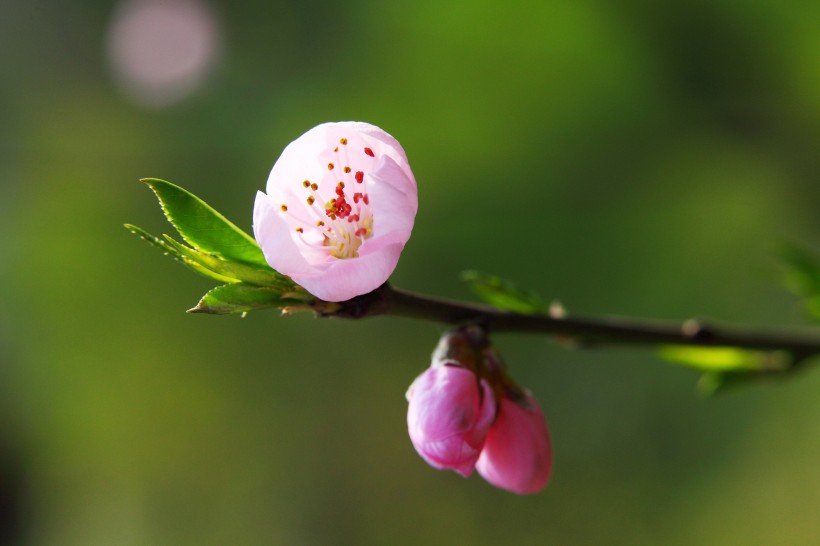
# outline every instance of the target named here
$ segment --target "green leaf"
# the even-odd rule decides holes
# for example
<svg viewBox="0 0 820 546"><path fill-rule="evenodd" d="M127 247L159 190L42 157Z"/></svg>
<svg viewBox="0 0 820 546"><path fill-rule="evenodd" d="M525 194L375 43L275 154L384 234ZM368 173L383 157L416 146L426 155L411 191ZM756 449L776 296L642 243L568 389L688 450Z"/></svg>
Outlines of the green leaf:
<svg viewBox="0 0 820 546"><path fill-rule="evenodd" d="M704 372L699 379L696 386L697 390L701 395L709 397L725 391L729 388L746 382L745 379L749 379L749 374L743 374L728 372L713 372Z"/></svg>
<svg viewBox="0 0 820 546"><path fill-rule="evenodd" d="M734 347L697 347L677 345L667 345L661 347L658 351L659 356L666 360L708 372L743 372L786 369L790 364L788 353L781 351L760 351L741 349Z"/></svg>
<svg viewBox="0 0 820 546"><path fill-rule="evenodd" d="M236 282L236 279L225 276L206 267L198 262L187 257L176 247L171 245L167 241L152 235L141 228L130 224L124 224L124 227L132 233L138 236L164 253L174 258L178 261L192 270L206 277L222 282ZM182 246L175 242L177 245Z"/></svg>
<svg viewBox="0 0 820 546"><path fill-rule="evenodd" d="M189 310L190 313L226 314L245 313L253 310L276 307L300 307L305 305L304 301L289 298L279 290L254 286L242 283L235 283L217 287L205 294L195 307Z"/></svg>
<svg viewBox="0 0 820 546"><path fill-rule="evenodd" d="M186 190L169 182L157 179L142 179L156 194L168 220L176 227L183 239L196 249L219 256L228 261L235 261L253 265L262 268L269 268L262 252L255 240L228 220L221 214L197 197Z"/></svg>
<svg viewBox="0 0 820 546"><path fill-rule="evenodd" d="M820 295L820 256L809 250L793 244L787 244L782 247L780 254L787 267L785 282L787 287L796 294L803 296L811 296Z"/></svg>
<svg viewBox="0 0 820 546"><path fill-rule="evenodd" d="M696 388L701 395L710 396L723 393L736 388L749 386L758 383L767 379L773 379L772 375L761 372L737 371L713 371L703 373L699 379Z"/></svg>
<svg viewBox="0 0 820 546"><path fill-rule="evenodd" d="M807 309L811 315L815 318L820 320L820 294L806 299L806 305Z"/></svg>
<svg viewBox="0 0 820 546"><path fill-rule="evenodd" d="M466 271L461 274L461 278L468 283L475 294L487 303L500 309L526 314L547 313L549 308L535 293L521 291L511 282L495 276L475 271Z"/></svg>
<svg viewBox="0 0 820 546"><path fill-rule="evenodd" d="M210 254L185 246L167 235L164 235L166 241L179 253L190 261L194 262L207 269L222 276L230 282L243 282L258 286L276 287L285 290L296 290L296 285L287 278L277 273L271 268L264 269L250 266L240 262L227 261L215 255Z"/></svg>
<svg viewBox="0 0 820 546"><path fill-rule="evenodd" d="M820 255L812 251L792 244L783 246L780 253L785 265L785 272L784 283L789 290L805 299L806 308L813 319L820 320Z"/></svg>

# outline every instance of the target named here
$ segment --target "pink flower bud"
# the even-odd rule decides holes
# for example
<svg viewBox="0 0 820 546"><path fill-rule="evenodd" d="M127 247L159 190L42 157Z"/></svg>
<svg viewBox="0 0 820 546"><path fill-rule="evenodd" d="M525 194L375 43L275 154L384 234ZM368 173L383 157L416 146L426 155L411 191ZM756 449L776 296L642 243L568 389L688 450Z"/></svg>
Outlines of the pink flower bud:
<svg viewBox="0 0 820 546"><path fill-rule="evenodd" d="M549 434L544 416L535 398L527 391L526 398L530 408L525 408L506 397L502 398L496 419L487 435L483 450L477 463L476 468L481 476L490 483L498 487L520 494L528 494L538 492L546 486L550 477L552 466L552 454Z"/></svg>
<svg viewBox="0 0 820 546"><path fill-rule="evenodd" d="M312 129L287 146L271 171L265 193L257 192L253 218L254 235L271 267L289 277L319 299L336 302L344 301L376 289L386 281L395 268L403 248L410 236L418 206L416 182L401 145L389 134L371 124L356 122L324 123Z"/></svg>
<svg viewBox="0 0 820 546"><path fill-rule="evenodd" d="M495 416L496 405L492 389L486 381L478 378L472 371L453 365L444 364L427 370L415 380L407 392L408 406L408 429L411 440L418 453L432 466L438 469L451 469L466 477L473 472L490 426Z"/></svg>

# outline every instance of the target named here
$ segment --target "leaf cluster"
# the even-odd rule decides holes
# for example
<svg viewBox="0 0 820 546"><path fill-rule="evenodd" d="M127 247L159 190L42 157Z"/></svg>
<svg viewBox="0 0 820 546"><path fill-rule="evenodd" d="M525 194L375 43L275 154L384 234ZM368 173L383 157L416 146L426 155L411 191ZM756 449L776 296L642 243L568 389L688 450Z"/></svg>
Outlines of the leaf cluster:
<svg viewBox="0 0 820 546"><path fill-rule="evenodd" d="M167 234L157 237L134 225L125 224L125 228L195 272L222 283L204 295L190 313L231 314L266 308L303 308L315 299L290 279L274 270L268 265L262 251L254 239L201 199L181 187L160 179L144 179L143 182L153 190L168 221L174 226L184 242L180 242Z"/></svg>

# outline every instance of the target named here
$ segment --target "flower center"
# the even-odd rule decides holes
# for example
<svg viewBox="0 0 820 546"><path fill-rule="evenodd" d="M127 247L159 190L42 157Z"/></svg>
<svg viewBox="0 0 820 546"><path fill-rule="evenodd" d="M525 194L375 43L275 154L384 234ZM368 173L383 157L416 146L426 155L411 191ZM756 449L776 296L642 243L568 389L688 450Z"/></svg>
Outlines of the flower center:
<svg viewBox="0 0 820 546"><path fill-rule="evenodd" d="M309 180L301 181L301 191L308 193L305 199L306 208L300 206L298 211L290 209L283 203L280 208L295 231L300 241L315 250L319 250L338 259L358 258L358 250L364 241L372 236L374 220L366 187L363 170L355 170L349 166L351 164L347 138L341 138L333 151L334 160L327 164L327 172L319 183ZM374 158L374 152L366 146L359 153ZM329 186L333 188L333 192L328 191Z"/></svg>

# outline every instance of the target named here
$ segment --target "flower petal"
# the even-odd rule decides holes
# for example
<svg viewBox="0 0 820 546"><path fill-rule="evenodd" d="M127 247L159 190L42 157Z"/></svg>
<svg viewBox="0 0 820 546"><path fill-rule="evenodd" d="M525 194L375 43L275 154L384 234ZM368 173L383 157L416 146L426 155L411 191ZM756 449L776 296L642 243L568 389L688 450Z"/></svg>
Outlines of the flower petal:
<svg viewBox="0 0 820 546"><path fill-rule="evenodd" d="M403 236L403 243L409 239L414 223L415 216L418 208L417 193L413 192L408 192L403 189L412 184L398 164L391 157L384 157L375 171L370 176L368 183L368 193L372 205L374 220L374 238L384 234L399 231Z"/></svg>
<svg viewBox="0 0 820 546"><path fill-rule="evenodd" d="M488 427L495 412L495 404L490 387L484 380L479 381L474 372L455 366L441 366L427 369L408 389L408 432L416 450L428 464L438 469L451 469L466 477L472 473L484 442ZM478 394L480 384L482 394Z"/></svg>
<svg viewBox="0 0 820 546"><path fill-rule="evenodd" d="M326 123L313 128L285 147L281 155L274 165L268 178L266 189L268 195L277 198L286 186L281 183L284 181L291 181L296 184L306 179L314 181L318 181L325 174L326 168L320 163L318 155L326 148Z"/></svg>
<svg viewBox="0 0 820 546"><path fill-rule="evenodd" d="M361 253L358 258L342 260L333 259L316 273L301 275L291 275L295 282L320 299L333 302L345 301L357 296L371 291L380 286L387 280L395 268L404 245L394 242L379 248L377 252Z"/></svg>
<svg viewBox="0 0 820 546"><path fill-rule="evenodd" d="M266 260L273 269L281 273L292 277L296 276L316 274L317 268L308 263L303 252L298 248L291 235L291 228L278 213L277 205L265 193L258 191L255 202L253 216L253 229L255 238L262 249Z"/></svg>
<svg viewBox="0 0 820 546"><path fill-rule="evenodd" d="M488 432L483 450L477 462L476 469L483 478L495 486L520 494L528 494L538 492L546 486L550 478L552 466L552 455L549 434L543 414L535 398L528 393L527 398L531 408L526 409L507 398L502 398L496 420Z"/></svg>

